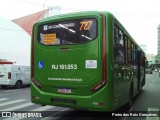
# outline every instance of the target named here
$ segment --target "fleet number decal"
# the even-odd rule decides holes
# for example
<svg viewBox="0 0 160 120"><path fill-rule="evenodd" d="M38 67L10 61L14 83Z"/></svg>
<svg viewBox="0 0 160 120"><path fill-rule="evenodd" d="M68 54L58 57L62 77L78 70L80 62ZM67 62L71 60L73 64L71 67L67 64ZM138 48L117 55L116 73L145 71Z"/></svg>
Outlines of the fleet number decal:
<svg viewBox="0 0 160 120"><path fill-rule="evenodd" d="M65 69L63 70L72 69L77 69L77 64L58 64L60 65L56 64L52 64L52 69L56 70L59 69Z"/></svg>
<svg viewBox="0 0 160 120"><path fill-rule="evenodd" d="M81 28L80 26L80 30L89 30L92 23L92 21L82 21L84 22L80 22Z"/></svg>

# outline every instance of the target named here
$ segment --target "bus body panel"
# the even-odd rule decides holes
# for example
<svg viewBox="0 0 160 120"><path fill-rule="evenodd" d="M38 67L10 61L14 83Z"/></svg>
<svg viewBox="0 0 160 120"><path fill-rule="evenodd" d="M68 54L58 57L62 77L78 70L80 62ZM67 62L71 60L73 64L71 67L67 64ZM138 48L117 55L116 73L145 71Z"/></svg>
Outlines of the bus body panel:
<svg viewBox="0 0 160 120"><path fill-rule="evenodd" d="M44 105L49 105L65 107L76 108L80 109L84 109L94 111L110 111L114 110L112 104L110 103L113 103L112 98L112 92L109 91L112 89L111 85L108 85L101 89L96 93L91 95L84 96L80 95L75 95L59 94L44 92L42 91L36 86L32 83L31 82L31 86L32 96L31 101L34 103Z"/></svg>
<svg viewBox="0 0 160 120"><path fill-rule="evenodd" d="M51 17L36 23L34 27L34 34L32 42L32 71L34 79L31 83L31 98L33 103L44 105L49 105L62 106L74 108L79 108L98 111L111 111L115 110L125 104L129 101L129 96L130 90L133 84L134 93L134 97L140 90L137 86L139 83L141 87L144 85L145 78L143 77L144 71L143 66L140 75L143 80L143 84L141 85L142 80L139 80L137 76L137 70L139 68L127 63L116 63L114 60L114 31L114 27L115 21L127 35L130 37L137 47L138 46L135 42L123 27L116 19L113 15L107 12L84 12L79 13L55 16L54 18ZM97 37L93 40L83 44L72 45L50 46L46 46L39 43L37 39L38 30L37 30L40 25L43 25L52 22L63 21L75 19L81 19L88 18L88 16L97 20L97 26L98 24L97 33ZM104 86L100 89L96 91L92 91L93 87L102 81L103 75L103 49L103 41L102 39L103 27L107 28L106 29L106 64L106 82ZM89 62L96 64L96 67L87 69L86 66ZM106 16L105 17L106 26L103 26L102 16ZM38 67L39 64L44 67Z"/></svg>
<svg viewBox="0 0 160 120"><path fill-rule="evenodd" d="M35 65L34 66L35 75L34 73L35 80L36 80L42 84L42 90L48 92L53 92L58 94L62 89L62 92L66 90L66 91L71 89L70 94L78 94L87 95L92 94L91 90L95 84L97 84L102 79L101 75L102 67L102 60L101 62L102 52L101 54L102 49L101 46L102 38L101 34L98 34L102 31L101 28L101 24L98 22L101 21L101 17L98 15L91 15L90 18L96 19L97 24L97 35L95 39L86 43L80 44L66 45L62 45L48 46L40 44L37 39L38 36L35 35L36 40L35 38L34 44L38 44L34 47L34 54L36 54L36 56L34 60ZM52 21L52 22L57 21L57 19L53 20ZM39 65L43 65L42 69ZM85 19L86 15L82 18ZM40 26L36 26L38 30L38 28ZM43 24L46 25L45 21ZM79 19L81 18L76 18ZM69 20L71 19L66 19Z"/></svg>

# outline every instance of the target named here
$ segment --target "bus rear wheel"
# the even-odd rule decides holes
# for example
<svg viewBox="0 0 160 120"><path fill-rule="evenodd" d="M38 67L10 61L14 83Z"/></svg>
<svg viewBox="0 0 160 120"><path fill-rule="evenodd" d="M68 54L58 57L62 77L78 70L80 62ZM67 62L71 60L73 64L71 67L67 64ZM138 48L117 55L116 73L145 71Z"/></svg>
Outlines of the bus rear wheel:
<svg viewBox="0 0 160 120"><path fill-rule="evenodd" d="M22 86L22 82L21 81L17 81L15 85L15 88L20 89Z"/></svg>

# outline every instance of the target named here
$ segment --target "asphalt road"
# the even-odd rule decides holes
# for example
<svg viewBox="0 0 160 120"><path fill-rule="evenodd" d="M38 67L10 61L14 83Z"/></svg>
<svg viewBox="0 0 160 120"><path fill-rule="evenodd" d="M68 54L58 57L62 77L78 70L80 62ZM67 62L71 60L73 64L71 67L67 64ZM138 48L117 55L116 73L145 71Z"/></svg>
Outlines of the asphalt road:
<svg viewBox="0 0 160 120"><path fill-rule="evenodd" d="M20 119L29 120L40 120L38 119L45 120L72 120L70 119L79 120L129 120L160 120L159 117L149 117L143 116L145 117L140 117L140 115L136 116L137 114L145 112L149 113L147 112L155 113L153 112L154 110L157 115L157 111L160 112L160 78L158 72L154 72L153 74L146 74L146 83L141 93L136 96L134 100L133 106L127 113L126 111L126 116L120 117L109 117L103 116L105 117L99 117L103 114L102 113L98 113L92 112L92 113L85 111L87 112L77 112L77 110L72 109L68 108L51 106L42 106L31 103L30 98L30 87L24 87L20 89L15 89L11 87L4 89L0 88L0 112L8 111L12 111L16 112L17 111L21 111L21 115L26 112L30 114L29 115L35 112L41 111L45 111L47 112L42 112L42 116L46 116L42 118L40 117L40 113L37 119L37 117L24 118L26 117L20 118L22 117L16 118L12 118L6 117L0 118L0 120L22 120ZM134 115L134 118L129 115L130 113ZM123 107L119 109L123 111ZM128 118L127 114L128 115L130 116ZM117 111L114 112L117 113Z"/></svg>

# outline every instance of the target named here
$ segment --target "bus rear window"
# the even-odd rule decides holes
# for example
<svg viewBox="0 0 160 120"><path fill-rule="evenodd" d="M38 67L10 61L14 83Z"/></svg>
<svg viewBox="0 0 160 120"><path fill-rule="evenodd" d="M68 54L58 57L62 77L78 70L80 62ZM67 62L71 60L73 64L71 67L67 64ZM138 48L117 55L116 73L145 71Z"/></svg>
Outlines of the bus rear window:
<svg viewBox="0 0 160 120"><path fill-rule="evenodd" d="M97 23L96 19L92 19L88 18L90 19L82 19L70 20L57 22L49 23L42 25L39 26L38 31L38 38L40 43L46 45L50 46L51 45L56 45L73 44L79 44L88 42L95 39L97 35Z"/></svg>

